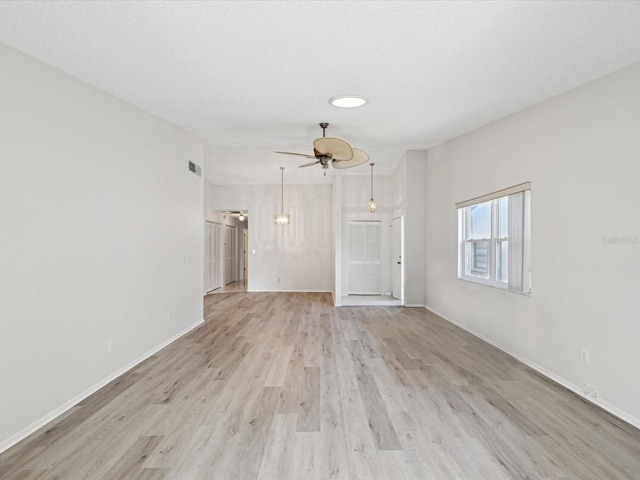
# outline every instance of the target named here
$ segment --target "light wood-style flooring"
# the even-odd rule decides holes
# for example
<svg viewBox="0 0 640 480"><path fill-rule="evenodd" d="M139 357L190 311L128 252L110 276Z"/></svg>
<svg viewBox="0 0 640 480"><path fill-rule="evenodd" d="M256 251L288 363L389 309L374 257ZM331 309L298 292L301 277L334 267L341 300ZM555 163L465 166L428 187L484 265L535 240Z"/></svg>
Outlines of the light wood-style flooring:
<svg viewBox="0 0 640 480"><path fill-rule="evenodd" d="M232 293L247 292L247 286L246 279L242 279L244 280L239 280L211 291L207 294L210 295L225 293Z"/></svg>
<svg viewBox="0 0 640 480"><path fill-rule="evenodd" d="M174 343L90 397L29 438L0 455L0 479L47 479L180 480L257 479L283 480L346 479L430 479L443 480L558 479L595 480L640 479L640 432L524 366L513 358L425 310L396 307L332 307L329 294L263 293L212 294L205 298L205 324Z"/></svg>

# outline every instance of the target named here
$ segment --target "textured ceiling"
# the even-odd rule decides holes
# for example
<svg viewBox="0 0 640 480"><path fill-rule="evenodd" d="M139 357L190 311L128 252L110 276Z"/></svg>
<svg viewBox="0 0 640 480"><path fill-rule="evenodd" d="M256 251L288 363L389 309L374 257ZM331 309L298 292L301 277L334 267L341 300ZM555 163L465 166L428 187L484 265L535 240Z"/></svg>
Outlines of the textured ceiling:
<svg viewBox="0 0 640 480"><path fill-rule="evenodd" d="M297 169L307 159L275 154L274 149L312 153L312 140L321 134L318 122L331 122L327 134L341 137L369 153L379 175L391 173L404 150L430 147L640 60L640 2L525 2L458 2L344 1L270 2L104 1L64 2L0 2L0 41L16 48L202 137L206 144L205 173L214 184L279 184L281 165L286 166L286 183L326 183L319 166ZM326 101L332 96L357 93L371 100L365 107L350 110L333 108ZM368 175L366 165L344 172Z"/></svg>

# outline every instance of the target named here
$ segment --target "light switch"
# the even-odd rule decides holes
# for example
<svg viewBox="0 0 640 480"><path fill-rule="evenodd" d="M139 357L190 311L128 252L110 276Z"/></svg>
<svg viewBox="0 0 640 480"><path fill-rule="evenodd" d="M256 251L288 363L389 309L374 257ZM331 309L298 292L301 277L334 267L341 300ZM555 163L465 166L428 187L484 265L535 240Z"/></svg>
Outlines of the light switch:
<svg viewBox="0 0 640 480"><path fill-rule="evenodd" d="M251 250L252 255L255 255L256 254L256 250L254 249Z"/></svg>

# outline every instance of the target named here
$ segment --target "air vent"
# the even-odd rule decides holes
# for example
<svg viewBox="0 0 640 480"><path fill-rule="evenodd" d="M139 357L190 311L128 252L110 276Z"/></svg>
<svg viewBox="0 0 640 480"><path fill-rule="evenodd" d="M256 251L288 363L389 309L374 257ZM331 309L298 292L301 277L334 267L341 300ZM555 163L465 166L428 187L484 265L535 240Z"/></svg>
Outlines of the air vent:
<svg viewBox="0 0 640 480"><path fill-rule="evenodd" d="M190 161L189 162L189 170L194 173L199 177L201 177L201 167Z"/></svg>

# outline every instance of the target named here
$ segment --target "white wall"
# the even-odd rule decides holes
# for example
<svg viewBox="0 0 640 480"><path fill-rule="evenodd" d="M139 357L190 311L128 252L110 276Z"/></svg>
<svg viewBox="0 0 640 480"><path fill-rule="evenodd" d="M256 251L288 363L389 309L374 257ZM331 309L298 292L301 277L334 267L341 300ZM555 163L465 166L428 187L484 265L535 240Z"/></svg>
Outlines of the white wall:
<svg viewBox="0 0 640 480"><path fill-rule="evenodd" d="M404 246L405 258L405 306L425 306L425 242L426 194L425 189L426 167L426 151L407 151L405 155L406 163L405 227Z"/></svg>
<svg viewBox="0 0 640 480"><path fill-rule="evenodd" d="M404 302L406 306L425 306L425 254L424 250L425 240L425 204L426 152L410 150L406 152L400 160L391 179L391 198L392 208L391 219L404 215L404 286Z"/></svg>
<svg viewBox="0 0 640 480"><path fill-rule="evenodd" d="M249 291L314 291L331 292L333 287L332 185L288 185L284 183L284 209L291 217L291 225L279 226L274 223L275 214L279 213L281 200L280 185L266 186L227 186L209 185L206 190L206 210L248 209L250 218L248 268L249 273L247 287ZM256 254L251 253L255 248Z"/></svg>
<svg viewBox="0 0 640 480"><path fill-rule="evenodd" d="M342 306L341 293L343 289L342 282L342 260L344 256L342 250L342 238L343 234L342 225L342 175L335 175L333 178L332 201L333 199L332 219L333 231L332 244L333 250L332 275L333 279L332 294L335 306Z"/></svg>
<svg viewBox="0 0 640 480"><path fill-rule="evenodd" d="M427 165L426 301L429 309L493 342L577 391L585 383L599 390L598 403L640 427L640 366L638 296L640 289L640 221L638 196L640 119L640 65L636 65L552 99L430 150ZM455 203L526 181L532 181L532 295L522 296L455 279L457 242ZM629 237L629 243L611 244L603 242L603 237ZM581 349L590 351L590 364L581 363Z"/></svg>
<svg viewBox="0 0 640 480"><path fill-rule="evenodd" d="M391 179L392 187L391 185L392 205L392 219L403 215L406 213L406 200L407 192L406 183L407 181L406 152L399 161L393 174Z"/></svg>
<svg viewBox="0 0 640 480"><path fill-rule="evenodd" d="M150 352L202 321L203 181L187 169L189 159L202 166L203 146L196 137L10 48L0 45L0 294L0 452Z"/></svg>

